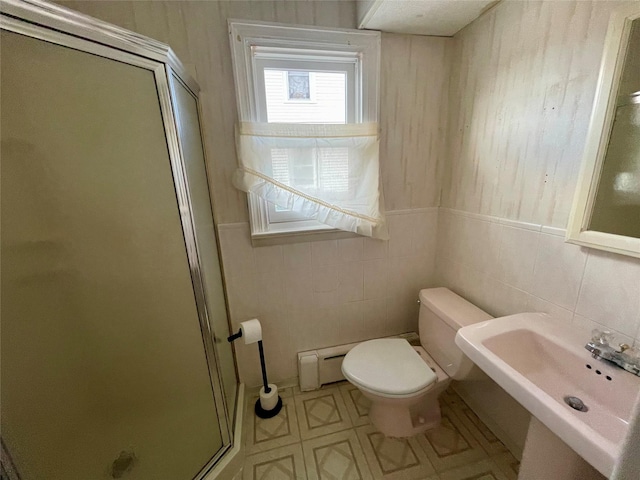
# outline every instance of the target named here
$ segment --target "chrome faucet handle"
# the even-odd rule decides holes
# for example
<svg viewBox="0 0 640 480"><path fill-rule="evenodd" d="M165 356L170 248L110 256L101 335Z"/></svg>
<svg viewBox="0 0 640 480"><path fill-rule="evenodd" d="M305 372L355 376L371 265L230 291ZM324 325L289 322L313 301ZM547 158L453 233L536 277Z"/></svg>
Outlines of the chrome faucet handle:
<svg viewBox="0 0 640 480"><path fill-rule="evenodd" d="M630 345L629 345L625 343L621 343L620 345L619 343L619 350L616 350L617 353L622 353L631 348Z"/></svg>
<svg viewBox="0 0 640 480"><path fill-rule="evenodd" d="M614 335L609 331L603 331L595 328L592 332L592 342L597 343L603 345L609 345L614 339Z"/></svg>

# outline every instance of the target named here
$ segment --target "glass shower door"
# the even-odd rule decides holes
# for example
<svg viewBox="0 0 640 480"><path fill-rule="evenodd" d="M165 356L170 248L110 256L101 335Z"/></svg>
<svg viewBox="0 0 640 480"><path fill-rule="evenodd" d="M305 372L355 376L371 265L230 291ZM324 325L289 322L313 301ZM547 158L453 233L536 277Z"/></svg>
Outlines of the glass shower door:
<svg viewBox="0 0 640 480"><path fill-rule="evenodd" d="M170 480L195 478L222 447L229 432L220 426L211 371L212 359L207 359L186 249L173 179L157 85L157 69L148 60L135 65L134 56L118 52L118 60L110 59L106 47L100 55L2 29L1 86L1 153L2 437L23 480L48 479L81 480L111 478Z"/></svg>
<svg viewBox="0 0 640 480"><path fill-rule="evenodd" d="M217 238L214 226L201 133L197 97L172 73L169 78L175 108L180 146L183 152L186 182L188 186L192 213L194 217L194 231L202 266L203 285L208 305L209 320L216 345L216 353L227 406L230 411L229 418L233 418L234 414L237 384L235 366L231 344L227 340L229 328L218 250Z"/></svg>

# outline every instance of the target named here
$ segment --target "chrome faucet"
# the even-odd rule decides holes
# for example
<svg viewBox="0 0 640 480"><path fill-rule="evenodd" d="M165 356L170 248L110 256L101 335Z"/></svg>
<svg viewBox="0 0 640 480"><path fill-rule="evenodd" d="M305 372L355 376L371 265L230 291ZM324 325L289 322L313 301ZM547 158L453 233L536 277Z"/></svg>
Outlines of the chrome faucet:
<svg viewBox="0 0 640 480"><path fill-rule="evenodd" d="M613 363L618 366L635 375L640 376L640 352L632 348L627 343L620 343L617 348L609 344L615 341L612 332L595 329L592 333L593 337L584 347L591 352L592 357L596 359L603 359Z"/></svg>

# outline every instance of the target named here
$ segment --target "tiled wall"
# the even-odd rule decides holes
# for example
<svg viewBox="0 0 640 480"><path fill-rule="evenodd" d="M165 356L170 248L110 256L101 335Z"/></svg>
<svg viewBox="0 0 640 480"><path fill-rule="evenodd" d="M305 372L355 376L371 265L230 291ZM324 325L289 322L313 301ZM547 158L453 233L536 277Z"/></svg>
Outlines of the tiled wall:
<svg viewBox="0 0 640 480"><path fill-rule="evenodd" d="M262 322L269 373L274 382L291 379L297 375L296 352L411 331L417 328L418 290L433 285L436 243L437 208L391 212L388 218L391 240L381 241L365 238L354 238L253 248L249 240L249 228L247 223L220 225L220 239L232 320L235 326L241 321L257 316ZM236 348L241 378L251 387L260 383L256 346L239 344Z"/></svg>
<svg viewBox="0 0 640 480"><path fill-rule="evenodd" d="M638 339L640 324L640 260L564 243L563 231L541 226L566 227L582 157L609 17L612 10L630 2L531 1L527 2L502 2L456 35L453 41L452 78L450 87L449 160L444 164L442 206L458 211L440 210L437 271L440 281L496 316L528 310L552 311L568 321L591 327L595 323L612 328L628 339ZM486 216L467 216L465 211Z"/></svg>
<svg viewBox="0 0 640 480"><path fill-rule="evenodd" d="M438 227L437 274L438 283L450 288L496 317L527 311L537 311L550 313L569 323L588 328L607 328L613 330L621 341L640 345L640 260L565 243L563 230L440 208Z"/></svg>

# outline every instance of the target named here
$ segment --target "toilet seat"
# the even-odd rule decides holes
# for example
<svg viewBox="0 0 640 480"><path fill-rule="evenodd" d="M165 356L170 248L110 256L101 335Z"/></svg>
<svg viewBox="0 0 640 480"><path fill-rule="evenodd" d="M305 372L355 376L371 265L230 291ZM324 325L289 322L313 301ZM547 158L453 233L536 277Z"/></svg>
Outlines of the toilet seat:
<svg viewBox="0 0 640 480"><path fill-rule="evenodd" d="M348 380L360 388L380 396L394 398L412 397L427 391L437 380L437 376L427 364L405 339L377 339L360 343L348 352L342 364L342 372Z"/></svg>

